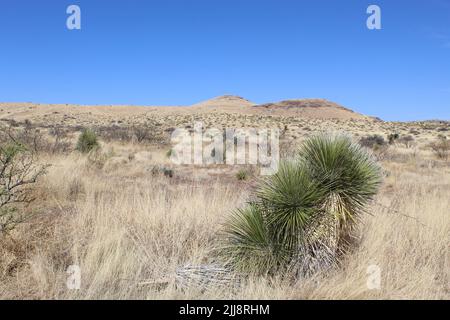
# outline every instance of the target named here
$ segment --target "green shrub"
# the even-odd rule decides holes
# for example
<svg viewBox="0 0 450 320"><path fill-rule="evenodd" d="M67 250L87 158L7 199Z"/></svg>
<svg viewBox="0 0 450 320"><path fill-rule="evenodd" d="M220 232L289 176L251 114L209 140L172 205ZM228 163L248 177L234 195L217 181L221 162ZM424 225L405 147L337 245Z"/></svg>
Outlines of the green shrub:
<svg viewBox="0 0 450 320"><path fill-rule="evenodd" d="M76 147L77 150L83 153L88 153L93 150L99 147L99 145L96 133L90 129L85 129L81 134L78 139L78 141Z"/></svg>
<svg viewBox="0 0 450 320"><path fill-rule="evenodd" d="M249 173L247 170L243 169L242 169L238 171L236 175L236 178L241 181L246 180L248 179Z"/></svg>
<svg viewBox="0 0 450 320"><path fill-rule="evenodd" d="M381 171L376 162L366 150L346 136L330 136L320 135L308 139L300 150L298 160L281 163L277 173L262 180L259 184L254 196L255 200L245 208L234 213L231 218L225 225L223 243L219 253L236 269L244 273L271 274L281 270L294 269L296 273L305 276L338 263L340 255L347 250L354 225L365 211L365 206L377 192L381 181Z"/></svg>
<svg viewBox="0 0 450 320"><path fill-rule="evenodd" d="M397 133L393 133L388 135L388 141L390 145L394 144L396 141L397 140L399 139L400 135Z"/></svg>

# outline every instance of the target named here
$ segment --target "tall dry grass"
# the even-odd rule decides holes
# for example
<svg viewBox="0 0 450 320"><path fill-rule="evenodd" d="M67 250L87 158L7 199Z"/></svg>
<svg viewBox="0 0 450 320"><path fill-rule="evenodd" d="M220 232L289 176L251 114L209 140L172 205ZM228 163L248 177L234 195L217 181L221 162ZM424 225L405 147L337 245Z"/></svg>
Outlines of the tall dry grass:
<svg viewBox="0 0 450 320"><path fill-rule="evenodd" d="M188 264L211 263L211 250L215 245L220 226L231 210L243 204L249 193L248 183L217 178L194 180L172 179L151 173L150 157L141 161L129 160L119 154L120 162L110 158L102 170L89 163L86 157L74 154L68 156L55 156L46 160L54 164L36 192L38 199L34 206L37 215L20 226L9 236L0 238L0 298L67 299L202 299L206 298L245 299L442 299L449 299L449 245L450 171L449 166L426 166L415 158L404 163L388 162L383 164L387 174L383 188L369 215L364 218L354 251L347 256L340 268L307 279L255 278L246 280L237 288L216 288L204 291L193 288L179 291L174 284L175 272L178 267ZM81 272L81 290L69 290L66 285L69 265L79 265ZM379 266L381 273L381 289L370 290L367 286L369 265Z"/></svg>

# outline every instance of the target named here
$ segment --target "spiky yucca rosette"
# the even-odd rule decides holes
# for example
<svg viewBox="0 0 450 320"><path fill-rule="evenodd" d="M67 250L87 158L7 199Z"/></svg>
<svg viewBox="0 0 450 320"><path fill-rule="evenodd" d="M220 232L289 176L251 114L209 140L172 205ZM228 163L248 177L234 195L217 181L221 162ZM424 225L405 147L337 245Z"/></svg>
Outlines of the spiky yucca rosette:
<svg viewBox="0 0 450 320"><path fill-rule="evenodd" d="M278 173L262 180L255 194L256 198L247 208L236 211L225 225L224 232L224 242L221 248L221 254L233 268L245 273L272 274L282 269L294 269L301 276L309 275L337 264L341 255L347 251L354 228L368 203L377 192L381 181L381 171L379 166L371 155L347 136L341 135L318 135L306 140L299 152L298 159L281 163Z"/></svg>

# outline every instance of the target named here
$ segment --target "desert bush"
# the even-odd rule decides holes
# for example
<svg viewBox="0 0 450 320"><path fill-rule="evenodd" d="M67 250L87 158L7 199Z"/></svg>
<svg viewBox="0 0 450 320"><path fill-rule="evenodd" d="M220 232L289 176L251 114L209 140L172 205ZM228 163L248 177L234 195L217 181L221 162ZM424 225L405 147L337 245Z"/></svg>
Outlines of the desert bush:
<svg viewBox="0 0 450 320"><path fill-rule="evenodd" d="M386 145L386 141L385 140L382 136L378 135L369 135L371 136L362 137L359 142L359 144L365 147L372 149L376 149L378 148Z"/></svg>
<svg viewBox="0 0 450 320"><path fill-rule="evenodd" d="M409 148L413 146L414 142L415 141L413 136L409 135L405 135L407 136L403 136L398 139L398 142L402 144L407 148Z"/></svg>
<svg viewBox="0 0 450 320"><path fill-rule="evenodd" d="M3 129L8 131L5 136L7 141L8 139L12 139L16 141L20 141L21 144L25 146L30 150L35 153L39 153L48 149L48 142L45 138L42 132L38 128L34 128L30 125L26 125L23 128L19 126L15 127L11 127L7 129Z"/></svg>
<svg viewBox="0 0 450 320"><path fill-rule="evenodd" d="M87 163L88 167L100 170L103 169L106 164L106 163L110 157L108 153L104 153L100 148L96 147L91 150L87 155Z"/></svg>
<svg viewBox="0 0 450 320"><path fill-rule="evenodd" d="M145 124L139 125L127 126L121 125L121 126L114 124L110 126L99 126L95 128L95 132L105 141L119 141L125 143L134 142L139 143L162 144L168 144L168 138L163 136L162 134L158 134L155 128L159 125L156 123L150 122Z"/></svg>
<svg viewBox="0 0 450 320"><path fill-rule="evenodd" d="M10 142L0 144L0 232L7 232L11 230L19 223L23 221L26 217L20 209L20 205L28 203L33 200L32 193L32 185L36 182L39 177L45 173L46 165L40 165L36 164L35 154L23 144L15 140L12 136Z"/></svg>
<svg viewBox="0 0 450 320"><path fill-rule="evenodd" d="M159 165L156 165L152 167L151 172L154 176L162 174L163 175L166 177L172 178L174 175L174 170L168 167Z"/></svg>
<svg viewBox="0 0 450 320"><path fill-rule="evenodd" d="M60 153L64 154L69 152L71 150L72 146L67 134L67 132L65 129L55 126L54 126L49 129L49 132L50 136L54 138L54 142L50 142L49 150L51 154L56 154Z"/></svg>
<svg viewBox="0 0 450 320"><path fill-rule="evenodd" d="M89 129L85 129L81 134L78 139L78 141L76 147L77 150L83 153L88 153L93 150L99 147L99 143L95 132Z"/></svg>
<svg viewBox="0 0 450 320"><path fill-rule="evenodd" d="M243 169L242 169L237 172L236 177L237 179L243 181L243 180L247 180L249 176L249 172L247 170Z"/></svg>
<svg viewBox="0 0 450 320"><path fill-rule="evenodd" d="M225 225L224 232L224 243L218 251L233 267L242 272L264 274L272 274L281 269L292 269L297 275L306 276L338 263L340 257L348 249L355 224L364 212L367 204L377 192L381 181L381 171L373 157L359 145L354 143L347 136L328 136L320 135L308 139L301 148L298 159L281 163L277 173L260 181L254 196L256 198L247 207L234 213Z"/></svg>
<svg viewBox="0 0 450 320"><path fill-rule="evenodd" d="M136 138L137 142L140 143L144 142L145 140L149 140L151 137L151 133L149 129L149 128L142 126L135 126L137 127L133 127L132 130L133 133Z"/></svg>
<svg viewBox="0 0 450 320"><path fill-rule="evenodd" d="M448 160L450 153L450 141L443 136L438 138L438 141L431 143L430 147L437 158L444 160Z"/></svg>
<svg viewBox="0 0 450 320"><path fill-rule="evenodd" d="M391 146L393 144L399 139L400 135L397 133L392 133L388 135L388 142Z"/></svg>
<svg viewBox="0 0 450 320"><path fill-rule="evenodd" d="M79 197L81 194L85 193L85 187L83 181L78 177L76 177L69 182L68 186L67 195L68 199L72 201L76 201Z"/></svg>

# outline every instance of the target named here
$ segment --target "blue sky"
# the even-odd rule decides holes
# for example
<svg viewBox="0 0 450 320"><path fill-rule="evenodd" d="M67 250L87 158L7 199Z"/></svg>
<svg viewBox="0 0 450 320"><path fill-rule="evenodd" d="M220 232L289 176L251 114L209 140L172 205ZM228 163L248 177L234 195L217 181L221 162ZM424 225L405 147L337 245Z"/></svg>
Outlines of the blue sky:
<svg viewBox="0 0 450 320"><path fill-rule="evenodd" d="M326 98L363 113L389 120L450 119L450 0L397 0L381 1L341 0L146 0L39 0L0 0L0 101L26 101L45 103L166 105L186 105L224 94L240 95L259 103L295 98ZM367 30L366 25L366 9L371 4L380 5L382 15L382 30ZM71 3L81 7L81 30L67 30L66 25L66 9Z"/></svg>

